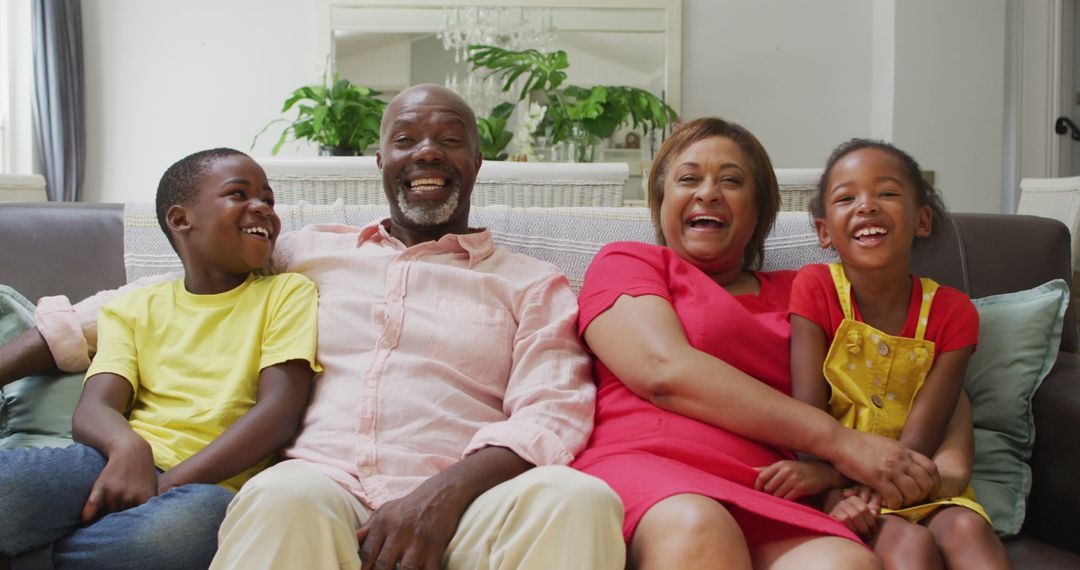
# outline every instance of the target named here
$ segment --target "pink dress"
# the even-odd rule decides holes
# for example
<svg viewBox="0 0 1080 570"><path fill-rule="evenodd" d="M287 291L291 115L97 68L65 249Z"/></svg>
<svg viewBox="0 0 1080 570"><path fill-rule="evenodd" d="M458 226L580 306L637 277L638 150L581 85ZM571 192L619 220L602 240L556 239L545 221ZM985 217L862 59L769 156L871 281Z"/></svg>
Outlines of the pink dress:
<svg viewBox="0 0 1080 570"><path fill-rule="evenodd" d="M811 507L754 490L756 469L793 456L790 452L750 440L704 422L661 409L635 395L601 362L594 359L594 373L598 386L595 426L587 447L572 465L607 482L621 498L627 511L622 532L628 543L643 514L656 503L675 494L692 493L712 497L726 505L740 524L750 544L802 534L830 534L859 541L842 523ZM586 276L579 298L579 330L584 332L592 320L612 306L620 296L656 295L670 301L692 346L721 359L785 394L790 394L789 338L791 329L785 317L795 271L755 273L760 283L760 294L733 296L669 248L634 242L609 243L598 253Z"/></svg>

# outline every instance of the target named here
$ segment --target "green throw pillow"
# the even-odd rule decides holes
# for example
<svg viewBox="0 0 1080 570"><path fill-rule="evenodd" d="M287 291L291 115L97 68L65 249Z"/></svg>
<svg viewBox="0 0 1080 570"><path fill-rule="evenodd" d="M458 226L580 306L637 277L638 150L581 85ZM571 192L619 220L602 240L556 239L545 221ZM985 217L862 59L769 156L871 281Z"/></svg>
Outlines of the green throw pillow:
<svg viewBox="0 0 1080 570"><path fill-rule="evenodd" d="M1031 471L1028 463L1035 437L1032 404L1033 395L1054 364L1059 350L1063 320L1070 294L1068 284L1058 279L1029 290L972 300L980 316L979 343L969 362L964 384L972 402L975 444L972 484L978 499L990 516L999 536L1012 536L1019 532L1024 521L1027 498L1031 488Z"/></svg>
<svg viewBox="0 0 1080 570"><path fill-rule="evenodd" d="M60 374L53 376L32 376L17 381L0 388L0 449L19 447L64 446L71 444L71 417L81 393L83 374ZM0 285L0 344L8 342L34 326L34 305L10 287Z"/></svg>

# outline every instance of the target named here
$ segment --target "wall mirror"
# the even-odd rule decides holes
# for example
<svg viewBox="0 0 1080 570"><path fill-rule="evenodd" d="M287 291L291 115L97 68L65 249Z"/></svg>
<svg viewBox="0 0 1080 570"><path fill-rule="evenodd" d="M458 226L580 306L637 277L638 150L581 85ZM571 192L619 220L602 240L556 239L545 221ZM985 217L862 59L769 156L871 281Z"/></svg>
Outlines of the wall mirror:
<svg viewBox="0 0 1080 570"><path fill-rule="evenodd" d="M626 85L647 89L679 111L681 74L681 0L508 0L503 2L459 0L449 2L369 0L320 0L317 18L319 68L329 59L343 78L383 91L388 97L412 84L433 83L449 86L465 97L482 116L500 101L516 99L515 94L502 93L497 82L483 79L487 71L471 71L461 46L470 42L501 44L510 47L566 50L569 62L567 83L582 85ZM603 145L613 151L621 147L641 148L649 141L639 141L640 134L623 128ZM601 159L630 161L632 174L640 171L639 153L605 153Z"/></svg>

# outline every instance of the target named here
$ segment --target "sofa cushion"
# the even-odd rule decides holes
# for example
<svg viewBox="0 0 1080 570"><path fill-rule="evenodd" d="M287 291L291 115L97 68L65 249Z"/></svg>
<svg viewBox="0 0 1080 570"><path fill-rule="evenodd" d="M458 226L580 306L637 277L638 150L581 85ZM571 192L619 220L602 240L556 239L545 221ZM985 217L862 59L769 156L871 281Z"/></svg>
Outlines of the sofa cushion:
<svg viewBox="0 0 1080 570"><path fill-rule="evenodd" d="M1032 289L973 300L980 317L980 336L977 350L968 363L965 387L971 399L975 429L975 456L972 481L978 499L992 518L995 530L1002 536L1012 536L1020 531L1025 515L1027 497L1031 487L1031 471L1028 464L1035 436L1031 402L1033 395L1055 362L1065 311L1069 298L1069 287L1063 280L1055 280Z"/></svg>
<svg viewBox="0 0 1080 570"><path fill-rule="evenodd" d="M6 385L0 391L0 449L37 446L64 446L71 443L71 417L81 393L83 374L60 374L53 376L31 376ZM9 287L0 284L0 344L8 342L34 325L33 313L34 307L27 299Z"/></svg>

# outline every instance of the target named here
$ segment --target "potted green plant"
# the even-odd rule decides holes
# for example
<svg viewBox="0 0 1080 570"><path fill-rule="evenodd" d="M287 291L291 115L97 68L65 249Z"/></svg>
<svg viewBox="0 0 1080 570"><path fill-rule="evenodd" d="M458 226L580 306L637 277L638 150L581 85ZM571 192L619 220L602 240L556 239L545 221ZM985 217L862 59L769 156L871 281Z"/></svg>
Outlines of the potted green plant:
<svg viewBox="0 0 1080 570"><path fill-rule="evenodd" d="M284 122L289 123L281 133L271 152L276 155L290 135L295 140L306 140L320 144L320 154L339 155L361 155L367 147L378 142L380 122L387 103L377 98L382 92L353 84L349 80L340 78L335 71L329 83L325 74L322 85L307 85L294 90L284 103L282 114L296 106L297 113L294 119L281 118L270 122L256 135L255 140L273 124Z"/></svg>
<svg viewBox="0 0 1080 570"><path fill-rule="evenodd" d="M513 137L513 133L506 128L508 120L515 108L514 103L504 102L493 108L489 116L477 118L480 149L485 160L506 160L508 156L503 150Z"/></svg>
<svg viewBox="0 0 1080 570"><path fill-rule="evenodd" d="M575 160L586 162L591 161L595 143L610 136L621 126L629 124L636 128L641 127L646 134L651 129L662 129L676 119L676 114L671 107L648 91L634 87L597 85L590 88L573 85L563 86L569 64L565 51L561 50L546 54L533 49L517 51L486 45L471 45L469 49L469 60L475 70L486 69L503 81L503 91L510 91L518 79L523 77L524 83L518 95L520 101L535 95L543 99L546 111L542 124L551 146L567 140L573 144Z"/></svg>

